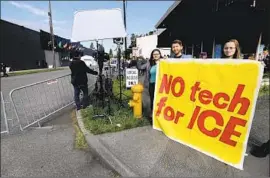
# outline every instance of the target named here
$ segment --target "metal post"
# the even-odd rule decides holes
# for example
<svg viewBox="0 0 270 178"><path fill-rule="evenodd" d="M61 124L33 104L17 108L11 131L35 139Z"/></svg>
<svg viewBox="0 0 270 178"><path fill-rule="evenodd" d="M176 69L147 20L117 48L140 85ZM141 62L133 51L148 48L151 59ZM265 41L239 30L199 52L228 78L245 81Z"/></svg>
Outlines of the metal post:
<svg viewBox="0 0 270 178"><path fill-rule="evenodd" d="M52 46L53 60L53 67L56 68L55 54L54 47L55 47L54 42L54 37L53 28L52 15L51 8L51 4L50 0L49 1L49 12L48 12L50 27L51 38Z"/></svg>
<svg viewBox="0 0 270 178"><path fill-rule="evenodd" d="M213 43L212 54L212 58L215 58L215 39L214 37Z"/></svg>
<svg viewBox="0 0 270 178"><path fill-rule="evenodd" d="M216 12L219 10L219 0L217 0L216 3L216 10L215 8Z"/></svg>
<svg viewBox="0 0 270 178"><path fill-rule="evenodd" d="M201 52L203 52L203 40L201 43Z"/></svg>
<svg viewBox="0 0 270 178"><path fill-rule="evenodd" d="M262 33L261 32L258 40L258 45L257 46L255 60L257 60L258 62L259 58L259 52L261 44L262 37Z"/></svg>
<svg viewBox="0 0 270 178"><path fill-rule="evenodd" d="M124 23L125 29L127 29L126 24L126 0L123 0L123 7L124 19ZM126 36L124 40L125 46L125 60L127 60L127 38Z"/></svg>
<svg viewBox="0 0 270 178"><path fill-rule="evenodd" d="M194 44L192 44L192 58L194 55Z"/></svg>
<svg viewBox="0 0 270 178"><path fill-rule="evenodd" d="M4 107L2 108L3 110L4 119L6 127L6 131L1 131L2 134L2 132L5 133L3 132L9 133L9 127L6 114L5 102L3 96L2 91L0 92L1 96L1 105ZM1 119L3 119L2 117Z"/></svg>
<svg viewBox="0 0 270 178"><path fill-rule="evenodd" d="M119 62L118 67L118 76L120 77L119 80L119 86L120 90L119 93L120 91L119 96L119 100L121 105L122 103L122 77L120 63L121 54L120 45L118 45L118 64Z"/></svg>

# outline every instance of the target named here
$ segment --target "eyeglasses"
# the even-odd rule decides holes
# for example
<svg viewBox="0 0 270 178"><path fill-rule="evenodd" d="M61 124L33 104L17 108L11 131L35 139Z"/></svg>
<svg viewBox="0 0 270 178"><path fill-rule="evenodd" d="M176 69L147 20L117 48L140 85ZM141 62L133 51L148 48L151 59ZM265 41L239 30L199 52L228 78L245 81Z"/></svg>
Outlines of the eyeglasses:
<svg viewBox="0 0 270 178"><path fill-rule="evenodd" d="M226 47L223 49L235 49L235 47Z"/></svg>
<svg viewBox="0 0 270 178"><path fill-rule="evenodd" d="M156 55L161 55L157 53L155 55L155 53L152 55L158 56Z"/></svg>

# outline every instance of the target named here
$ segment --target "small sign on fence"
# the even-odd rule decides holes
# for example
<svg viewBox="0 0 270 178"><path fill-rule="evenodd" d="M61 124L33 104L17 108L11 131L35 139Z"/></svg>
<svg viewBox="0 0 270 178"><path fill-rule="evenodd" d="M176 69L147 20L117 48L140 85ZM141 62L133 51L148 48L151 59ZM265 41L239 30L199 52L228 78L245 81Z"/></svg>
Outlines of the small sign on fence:
<svg viewBox="0 0 270 178"><path fill-rule="evenodd" d="M126 88L130 88L134 85L138 84L138 70L136 69L126 69Z"/></svg>
<svg viewBox="0 0 270 178"><path fill-rule="evenodd" d="M48 86L49 85L54 84L58 82L57 79L52 79L54 80L47 81Z"/></svg>

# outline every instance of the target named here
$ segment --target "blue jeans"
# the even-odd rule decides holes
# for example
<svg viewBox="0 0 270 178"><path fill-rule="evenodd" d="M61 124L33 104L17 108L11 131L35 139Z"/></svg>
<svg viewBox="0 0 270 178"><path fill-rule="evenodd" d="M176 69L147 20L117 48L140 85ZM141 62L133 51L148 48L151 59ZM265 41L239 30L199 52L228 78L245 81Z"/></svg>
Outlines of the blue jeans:
<svg viewBox="0 0 270 178"><path fill-rule="evenodd" d="M77 110L81 109L81 107L85 108L87 107L89 103L87 102L89 102L88 99L88 86L86 85L81 85L79 86L74 86L74 98L77 109ZM83 93L83 99L81 103L80 96L81 90Z"/></svg>

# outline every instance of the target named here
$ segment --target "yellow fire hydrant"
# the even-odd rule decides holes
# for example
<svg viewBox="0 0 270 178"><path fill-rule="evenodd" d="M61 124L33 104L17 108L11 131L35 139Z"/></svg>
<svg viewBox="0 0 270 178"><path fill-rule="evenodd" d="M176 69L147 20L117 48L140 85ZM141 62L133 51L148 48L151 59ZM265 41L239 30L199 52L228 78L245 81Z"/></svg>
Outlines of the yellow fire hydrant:
<svg viewBox="0 0 270 178"><path fill-rule="evenodd" d="M133 92L133 100L130 100L128 104L129 104L130 107L133 107L133 113L135 118L140 119L142 118L142 98L143 86L142 84L139 84L135 85L131 87L131 91Z"/></svg>

